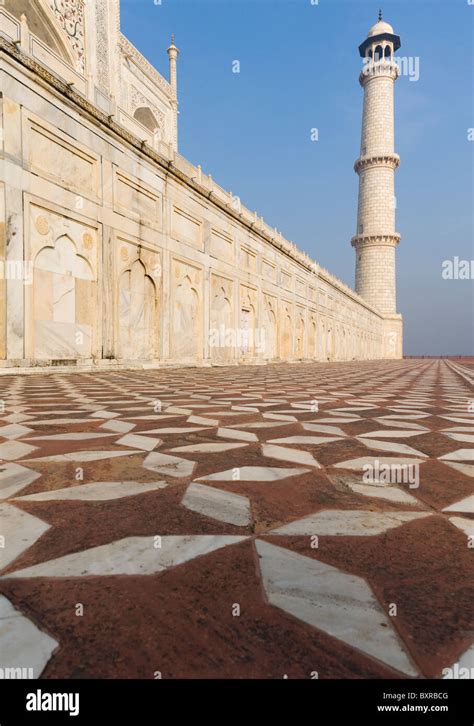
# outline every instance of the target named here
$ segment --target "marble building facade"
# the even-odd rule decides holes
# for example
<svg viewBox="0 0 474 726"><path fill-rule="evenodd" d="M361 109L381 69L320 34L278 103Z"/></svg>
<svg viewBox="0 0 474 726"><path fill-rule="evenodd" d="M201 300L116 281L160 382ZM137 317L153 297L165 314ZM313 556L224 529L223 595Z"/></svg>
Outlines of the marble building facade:
<svg viewBox="0 0 474 726"><path fill-rule="evenodd" d="M159 74L120 32L119 0L5 0L0 6L0 151L0 371L29 370L50 366L87 368L148 367L167 365L222 365L278 361L400 358L402 354L402 320L395 303L395 248L399 238L394 226L393 175L399 160L393 149L393 82L396 78L391 57L370 58L379 71L363 81L365 100L361 155L355 167L362 181L356 238L357 280L355 292L306 255L178 152L177 46L168 47L169 81ZM383 23L372 28L363 51L368 59L381 42L395 52L392 27ZM379 111L387 117L380 125Z"/></svg>

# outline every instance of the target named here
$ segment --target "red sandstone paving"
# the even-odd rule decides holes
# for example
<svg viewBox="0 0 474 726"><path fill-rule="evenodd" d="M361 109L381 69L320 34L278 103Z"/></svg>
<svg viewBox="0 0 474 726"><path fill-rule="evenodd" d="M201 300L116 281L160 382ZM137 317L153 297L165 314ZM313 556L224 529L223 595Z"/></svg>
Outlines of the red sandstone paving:
<svg viewBox="0 0 474 726"><path fill-rule="evenodd" d="M11 407L26 406L26 426L34 430L17 440L40 447L18 462L43 475L16 496L79 485L75 477L76 467L84 469L84 483L122 481L151 482L167 479L167 489L102 502L74 501L29 502L11 499L10 504L48 523L52 527L5 569L5 573L132 536L223 534L251 535L249 539L194 559L156 575L59 578L0 579L0 590L18 609L61 643L46 667L42 677L152 677L158 669L164 677L223 678L309 678L313 670L322 678L363 678L400 677L392 668L268 603L261 579L253 542L254 536L366 579L383 609L396 602L399 611L391 623L423 677L438 678L442 668L453 664L474 641L472 550L465 535L440 510L473 494L474 480L437 460L438 456L472 446L445 437L439 430L460 425L445 419L441 415L463 416L448 399L473 398L472 387L443 361L411 361L280 365L257 368L191 369L91 374L43 375L21 378ZM346 483L361 481L362 473L331 467L336 463L359 457L405 458L393 452L370 449L352 437L378 429L391 430L376 419L399 411L400 421L410 393L428 398L412 408L432 415L412 421L430 430L412 438L383 439L413 447L428 455L420 470L420 488L407 490L420 504L414 507L355 494ZM132 451L116 443L124 434L100 430L103 419L89 420L91 412L52 414L46 410L80 410L76 395L83 395L103 410L122 414L117 419L135 424L130 433L163 440L154 450L196 462L193 477L171 478L142 467L148 452L93 462L34 462L34 458L78 451ZM209 488L248 497L252 521L244 528L189 510L181 501L189 482L198 477L243 466L311 469L307 473L274 481L203 481ZM437 513L374 536L321 537L317 551L310 548L309 537L272 536L271 529L324 510L360 510L384 513L405 511ZM174 447L199 443L248 443L217 436L217 426L186 433L142 434L157 427L201 427L187 421L188 414L142 419L154 413L149 403L156 400L192 411L192 415L218 419L221 427L235 426L257 435L258 441L238 449L213 454L169 452ZM303 423L328 417L347 434L343 440L317 445L287 445L292 450L309 451L324 468L319 469L262 456L261 443L294 435L325 436L302 428ZM343 425L328 412L358 404L367 395L392 395L391 399L355 413L362 418ZM104 432L104 438L79 441L33 441L32 437L71 432ZM253 421L275 423L261 414L290 412L299 420L276 427L245 429ZM292 408L291 404L328 396L337 392L315 412ZM221 415L236 406L256 407L273 399L282 401L234 416ZM47 419L84 418L83 423L34 425ZM0 396L8 400L13 377L0 377ZM77 601L86 605L83 619L73 612ZM242 607L241 617L233 617L230 610L237 601ZM225 402L244 393L250 396L244 400ZM471 367L474 362L455 360L456 364Z"/></svg>
<svg viewBox="0 0 474 726"><path fill-rule="evenodd" d="M51 661L44 674L48 678L92 677L97 678L154 678L155 671L161 671L163 678L283 678L308 678L317 670L320 678L398 678L399 674L325 634L310 627L266 603L257 574L256 554L250 541L216 552L157 576L92 578L55 580L6 582L1 588L16 605L33 617L41 613L41 625L55 638L66 644ZM75 617L75 604L84 603L84 618ZM232 605L240 603L241 617L232 617Z"/></svg>
<svg viewBox="0 0 474 726"><path fill-rule="evenodd" d="M420 485L416 492L417 497L428 505L436 509L440 510L473 494L473 486L472 479L458 471L440 462L430 460L420 467Z"/></svg>
<svg viewBox="0 0 474 726"><path fill-rule="evenodd" d="M265 539L277 545L288 547L308 557L312 557L367 579L379 599L387 608L392 603L397 604L397 615L393 622L422 671L429 678L439 677L447 662L453 663L472 642L474 634L474 603L472 597L472 583L474 579L474 562L464 534L451 525L445 517L438 516L421 519L374 537L319 537L318 550L311 548L309 537L266 536Z"/></svg>

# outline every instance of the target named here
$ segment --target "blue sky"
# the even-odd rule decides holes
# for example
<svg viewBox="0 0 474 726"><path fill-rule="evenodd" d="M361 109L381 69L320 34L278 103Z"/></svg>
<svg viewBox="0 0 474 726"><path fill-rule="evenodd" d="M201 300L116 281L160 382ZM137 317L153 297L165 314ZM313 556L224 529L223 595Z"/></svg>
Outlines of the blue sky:
<svg viewBox="0 0 474 726"><path fill-rule="evenodd" d="M346 283L354 285L354 252L349 243L356 226L357 177L352 168L359 151L363 91L357 82L361 63L357 48L377 18L378 0L320 0L317 5L308 0L160 0L121 0L121 30L165 76L169 75L166 48L173 31L181 54L178 61L180 153L212 175L221 186L239 195L244 203ZM393 25L403 44L397 55L419 58L420 79L412 82L406 75L396 82L396 149L402 161L396 175L397 226L402 238L398 251L398 308L405 318L405 354L474 354L474 280L443 280L440 267L446 259L474 260L474 141L468 141L468 129L474 127L474 6L466 0L388 0L382 3L384 18ZM240 60L240 74L232 73L232 62ZM312 128L318 128L319 141L310 141Z"/></svg>

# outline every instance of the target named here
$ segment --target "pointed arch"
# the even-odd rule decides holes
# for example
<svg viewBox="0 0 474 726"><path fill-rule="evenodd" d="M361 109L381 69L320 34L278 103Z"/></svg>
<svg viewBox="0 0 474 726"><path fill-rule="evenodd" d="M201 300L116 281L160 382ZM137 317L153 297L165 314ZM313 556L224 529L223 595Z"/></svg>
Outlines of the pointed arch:
<svg viewBox="0 0 474 726"><path fill-rule="evenodd" d="M33 354L36 359L77 359L90 358L95 350L95 339L97 326L96 305L97 287L91 265L86 258L79 254L75 243L67 233L57 237L55 242L40 249L34 259L33 270L33 287L30 313L33 324L32 336Z"/></svg>
<svg viewBox="0 0 474 726"><path fill-rule="evenodd" d="M118 312L118 357L130 360L153 360L157 354L157 293L154 281L147 273L145 266L140 259L136 259L120 276L118 293L119 299L117 308Z"/></svg>
<svg viewBox="0 0 474 726"><path fill-rule="evenodd" d="M172 314L171 347L173 358L180 360L190 359L195 360L203 356L200 348L201 334L199 317L200 297L189 275L185 274L180 280L174 292L174 301Z"/></svg>
<svg viewBox="0 0 474 726"><path fill-rule="evenodd" d="M209 346L210 350L210 357L217 362L224 362L232 359L236 340L232 340L233 327L232 312L232 304L229 295L222 284L221 284L211 297Z"/></svg>
<svg viewBox="0 0 474 726"><path fill-rule="evenodd" d="M146 128L153 133L159 132L158 133L159 136L161 133L161 128L159 123L151 109L147 106L139 106L134 112L133 117Z"/></svg>
<svg viewBox="0 0 474 726"><path fill-rule="evenodd" d="M22 15L26 16L29 29L36 36L69 65L75 67L76 62L64 33L55 21L55 19L50 7L44 0L3 0L2 7L19 21Z"/></svg>

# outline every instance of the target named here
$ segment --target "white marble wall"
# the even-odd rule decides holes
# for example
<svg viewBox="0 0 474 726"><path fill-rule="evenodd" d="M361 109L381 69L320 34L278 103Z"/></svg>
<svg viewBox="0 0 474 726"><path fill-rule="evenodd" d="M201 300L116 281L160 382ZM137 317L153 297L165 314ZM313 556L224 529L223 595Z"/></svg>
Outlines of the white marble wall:
<svg viewBox="0 0 474 726"><path fill-rule="evenodd" d="M197 184L195 170L175 172L171 163L153 159L137 138L122 136L49 81L38 78L10 56L0 51L1 113L3 127L1 183L4 187L5 209L0 208L0 224L4 224L6 247L0 233L0 262L23 261L32 268L31 280L6 279L4 296L0 297L0 365L36 365L64 359L95 365L131 365L252 363L276 360L346 360L364 358L398 357L401 353L401 320L396 316L385 317L315 264L310 265L287 243L271 242L266 232L222 204L223 194L210 194Z"/></svg>

